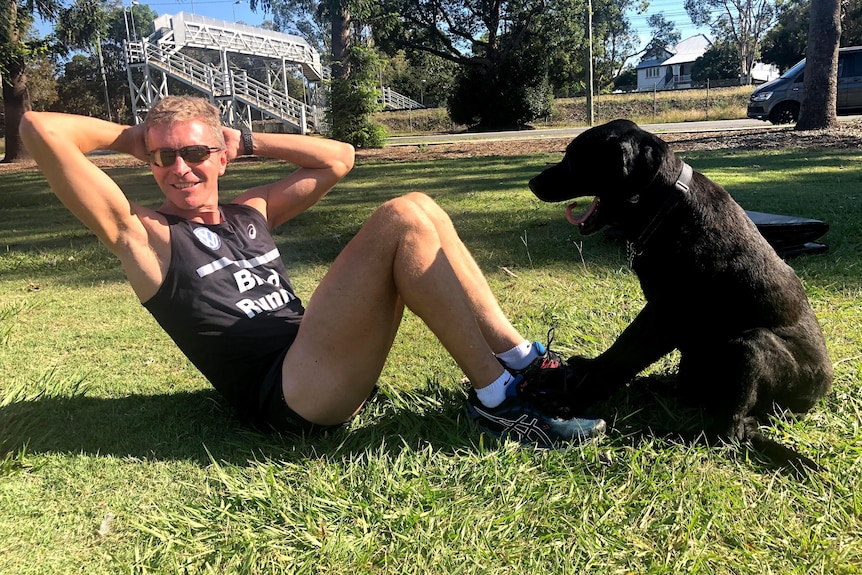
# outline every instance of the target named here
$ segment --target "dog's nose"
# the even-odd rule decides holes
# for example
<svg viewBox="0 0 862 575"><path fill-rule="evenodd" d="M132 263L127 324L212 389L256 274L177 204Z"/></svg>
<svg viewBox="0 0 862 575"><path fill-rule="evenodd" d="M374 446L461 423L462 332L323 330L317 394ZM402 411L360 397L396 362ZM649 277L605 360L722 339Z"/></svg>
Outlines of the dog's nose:
<svg viewBox="0 0 862 575"><path fill-rule="evenodd" d="M559 201L559 198L554 197L555 193L553 182L555 181L555 174L559 169L559 163L543 171L529 180L528 185L533 194L542 201L549 202Z"/></svg>

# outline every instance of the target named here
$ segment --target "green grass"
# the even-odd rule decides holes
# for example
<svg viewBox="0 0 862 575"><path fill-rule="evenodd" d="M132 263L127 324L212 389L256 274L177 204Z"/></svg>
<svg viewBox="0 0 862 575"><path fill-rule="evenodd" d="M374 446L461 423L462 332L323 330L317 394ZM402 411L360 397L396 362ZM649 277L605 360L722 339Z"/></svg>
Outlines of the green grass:
<svg viewBox="0 0 862 575"><path fill-rule="evenodd" d="M671 90L658 92L641 92L621 94L602 94L595 97L593 103L594 120L595 124L623 117L642 124L746 118L748 100L753 90L752 86L733 87L712 89ZM418 110L381 112L375 115L375 121L385 126L389 134L394 136L465 131L466 126L453 124L444 108L431 108ZM533 128L581 127L588 126L585 97L575 98L558 98L553 101L550 116L530 123Z"/></svg>
<svg viewBox="0 0 862 575"><path fill-rule="evenodd" d="M380 381L382 393L349 428L311 442L263 436L241 429L224 405L143 310L123 280L119 264L58 204L37 172L0 174L0 573L561 573L850 574L862 572L862 351L862 217L860 155L856 150L780 150L767 152L696 152L685 157L697 169L719 181L748 209L824 218L830 225L828 254L792 260L823 326L836 371L834 391L801 420L775 419L767 431L818 460L825 471L800 479L772 468L739 448L683 445L628 433L652 421L688 426L696 414L670 412L642 392L622 401L607 438L563 452L541 453L482 438L461 414L460 371L414 316L408 315ZM400 193L419 188L436 198L450 213L509 314L527 338L541 339L555 326L554 348L593 355L607 347L643 304L635 276L625 267L623 247L598 235L582 238L564 220L561 206L541 204L527 190L526 181L554 157L528 156L393 163L362 163L320 204L280 230L276 238L300 293L306 299L332 259L378 204ZM226 193L273 178L281 165L264 162L232 165L223 185ZM144 169L117 169L110 172L136 201L153 206L160 196ZM672 369L672 357L650 370L659 374Z"/></svg>

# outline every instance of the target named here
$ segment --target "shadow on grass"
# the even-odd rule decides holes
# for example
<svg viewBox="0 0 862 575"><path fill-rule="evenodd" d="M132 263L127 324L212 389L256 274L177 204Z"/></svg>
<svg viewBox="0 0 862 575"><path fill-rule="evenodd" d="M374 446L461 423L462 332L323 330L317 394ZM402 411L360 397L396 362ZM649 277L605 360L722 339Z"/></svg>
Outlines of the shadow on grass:
<svg viewBox="0 0 862 575"><path fill-rule="evenodd" d="M155 395L133 395L119 398L67 397L48 397L19 401L0 407L0 455L24 450L28 453L84 454L163 461L178 460L194 461L205 467L213 459L241 466L259 456L279 460L312 458L341 453L364 453L370 450L397 450L406 446L417 448L430 445L439 451L452 452L474 445L479 433L462 415L464 395L461 391L439 388L425 398L405 398L400 392L392 399L381 391L351 424L318 437L304 438L262 433L242 426L216 392L208 390ZM404 402L416 400L416 410Z"/></svg>
<svg viewBox="0 0 862 575"><path fill-rule="evenodd" d="M120 398L56 397L14 402L0 408L0 460L5 453L54 454L104 456L150 461L190 461L204 467L215 461L242 467L259 460L294 462L333 457L362 457L370 452L396 454L406 449L416 451L431 448L437 452L451 454L495 445L497 438L480 439L481 434L463 412L465 393L434 384L425 394L382 390L351 424L319 437L303 438L261 433L242 426L213 390L145 396L135 395ZM580 416L605 418L609 425L607 438L602 440L604 451L630 448L660 450L700 446L717 447L721 442L706 439L701 432L708 423L702 410L682 404L666 392L667 379L638 378L617 395ZM749 459L745 445L724 453L729 458L743 457L754 471L775 468L767 459Z"/></svg>

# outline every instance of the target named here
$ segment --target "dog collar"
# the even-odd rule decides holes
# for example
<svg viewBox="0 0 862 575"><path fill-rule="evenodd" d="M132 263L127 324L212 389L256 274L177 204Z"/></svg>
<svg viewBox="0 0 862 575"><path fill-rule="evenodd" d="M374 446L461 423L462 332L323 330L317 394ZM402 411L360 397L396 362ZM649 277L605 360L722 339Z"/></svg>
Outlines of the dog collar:
<svg viewBox="0 0 862 575"><path fill-rule="evenodd" d="M650 222L637 239L633 242L627 242L627 258L630 269L633 265L634 259L642 254L645 245L656 230L667 216L680 201L680 196L677 194L671 194ZM680 172L674 184L674 188L683 194L687 194L690 189L691 180L693 175L693 168L683 161Z"/></svg>
<svg viewBox="0 0 862 575"><path fill-rule="evenodd" d="M683 163L681 171L675 183L675 188L682 192L685 193L689 192L693 171L691 166L684 162Z"/></svg>

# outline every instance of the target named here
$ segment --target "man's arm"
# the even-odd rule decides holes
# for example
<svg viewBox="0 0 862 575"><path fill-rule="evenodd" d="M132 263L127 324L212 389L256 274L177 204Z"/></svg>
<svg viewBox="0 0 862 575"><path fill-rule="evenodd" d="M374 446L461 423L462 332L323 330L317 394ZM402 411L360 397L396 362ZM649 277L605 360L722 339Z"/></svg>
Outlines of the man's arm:
<svg viewBox="0 0 862 575"><path fill-rule="evenodd" d="M21 121L20 133L24 143L44 174L51 188L63 204L104 243L106 247L120 259L134 289L143 301L153 294L162 280L162 270L157 253L166 250L167 230L161 238L154 231L158 226L144 225L154 221L152 212L131 203L112 179L86 158L85 154L98 149L105 149L130 154L142 159L146 157L142 126L124 126L89 117L43 112L27 112Z"/></svg>
<svg viewBox="0 0 862 575"><path fill-rule="evenodd" d="M350 144L323 138L289 134L254 133L254 155L284 160L299 167L285 178L275 182L250 189L236 198L234 202L250 205L263 213L272 229L305 211L319 200L352 169L354 161L354 149ZM242 149L238 130L224 129L230 160Z"/></svg>

